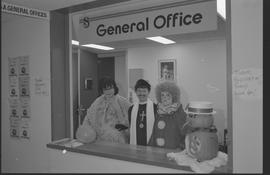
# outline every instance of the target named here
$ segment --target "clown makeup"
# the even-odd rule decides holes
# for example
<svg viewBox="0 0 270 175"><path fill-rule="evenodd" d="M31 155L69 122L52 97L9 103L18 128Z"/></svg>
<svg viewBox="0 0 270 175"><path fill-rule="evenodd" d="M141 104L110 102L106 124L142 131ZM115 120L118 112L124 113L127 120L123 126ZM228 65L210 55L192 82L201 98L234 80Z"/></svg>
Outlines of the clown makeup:
<svg viewBox="0 0 270 175"><path fill-rule="evenodd" d="M113 97L115 92L113 87L108 87L105 89L104 87L103 91L103 95L104 94L106 98L109 98Z"/></svg>
<svg viewBox="0 0 270 175"><path fill-rule="evenodd" d="M169 92L165 91L162 91L164 92L161 92L161 103L165 106L171 105L172 103L172 96Z"/></svg>
<svg viewBox="0 0 270 175"><path fill-rule="evenodd" d="M149 94L149 92L147 88L137 88L136 90L136 94L139 100L139 102L146 102Z"/></svg>

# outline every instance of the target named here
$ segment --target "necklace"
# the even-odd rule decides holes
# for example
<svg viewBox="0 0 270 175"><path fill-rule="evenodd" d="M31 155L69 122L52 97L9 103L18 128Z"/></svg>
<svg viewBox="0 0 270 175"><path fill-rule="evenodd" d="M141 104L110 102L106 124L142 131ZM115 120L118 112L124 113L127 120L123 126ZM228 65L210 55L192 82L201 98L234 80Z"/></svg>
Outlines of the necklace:
<svg viewBox="0 0 270 175"><path fill-rule="evenodd" d="M139 127L142 128L144 127L143 120L144 122L144 117L146 117L146 115L143 110L142 113L140 113L141 120L140 121Z"/></svg>

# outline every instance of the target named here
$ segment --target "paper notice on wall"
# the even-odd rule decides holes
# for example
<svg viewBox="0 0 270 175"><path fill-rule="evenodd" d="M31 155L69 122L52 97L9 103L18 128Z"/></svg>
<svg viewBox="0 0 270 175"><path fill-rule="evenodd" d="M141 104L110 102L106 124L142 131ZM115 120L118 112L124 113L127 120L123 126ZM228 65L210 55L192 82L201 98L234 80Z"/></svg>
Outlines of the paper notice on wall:
<svg viewBox="0 0 270 175"><path fill-rule="evenodd" d="M235 70L232 75L233 87L233 92L236 97L238 97L247 99L261 99L262 97L263 77L262 73L262 69L257 69L253 68L251 69L243 69Z"/></svg>
<svg viewBox="0 0 270 175"><path fill-rule="evenodd" d="M29 56L17 56L19 57L10 58L8 63L9 69L9 108L10 130L10 136L12 137L29 139L30 138L29 127L31 117L30 104L30 88L29 65Z"/></svg>
<svg viewBox="0 0 270 175"><path fill-rule="evenodd" d="M28 118L23 118L21 119L20 128L20 138L26 139L30 139L30 119Z"/></svg>
<svg viewBox="0 0 270 175"><path fill-rule="evenodd" d="M19 63L19 75L22 76L28 76L29 74L29 56L22 56L21 58L20 56Z"/></svg>
<svg viewBox="0 0 270 175"><path fill-rule="evenodd" d="M35 89L35 94L37 95L41 95L48 96L49 94L49 83L47 78L47 80L41 77L37 77L34 79L35 83L34 81Z"/></svg>
<svg viewBox="0 0 270 175"><path fill-rule="evenodd" d="M13 137L19 137L20 129L20 124L21 120L17 118L12 118L14 117L10 118L10 136Z"/></svg>
<svg viewBox="0 0 270 175"><path fill-rule="evenodd" d="M9 64L9 76L17 76L18 74L18 60L15 56L15 58L8 58Z"/></svg>
<svg viewBox="0 0 270 175"><path fill-rule="evenodd" d="M30 97L30 80L29 76L23 77L24 76L20 77L19 78L19 89L20 97Z"/></svg>
<svg viewBox="0 0 270 175"><path fill-rule="evenodd" d="M15 118L20 118L19 111L20 111L19 100L17 99L10 99L9 102L10 106L9 111L9 116Z"/></svg>
<svg viewBox="0 0 270 175"><path fill-rule="evenodd" d="M30 107L30 99L28 98L21 98L20 101L20 114L21 118L30 118L31 114Z"/></svg>
<svg viewBox="0 0 270 175"><path fill-rule="evenodd" d="M19 98L19 84L17 76L9 76L9 95L10 99L15 99Z"/></svg>

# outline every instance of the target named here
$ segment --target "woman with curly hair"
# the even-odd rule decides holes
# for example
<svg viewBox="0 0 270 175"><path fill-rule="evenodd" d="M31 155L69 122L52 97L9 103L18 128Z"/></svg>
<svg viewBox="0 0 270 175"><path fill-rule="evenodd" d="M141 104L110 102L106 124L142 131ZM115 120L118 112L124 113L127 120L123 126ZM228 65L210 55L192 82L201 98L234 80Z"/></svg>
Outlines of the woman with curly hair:
<svg viewBox="0 0 270 175"><path fill-rule="evenodd" d="M164 148L173 149L184 149L185 145L185 132L182 128L186 121L186 114L183 109L182 105L180 101L180 90L178 86L174 82L170 81L166 81L157 85L155 91L156 95L156 99L158 103L156 116L154 124L153 129L152 135L148 145L153 146Z"/></svg>

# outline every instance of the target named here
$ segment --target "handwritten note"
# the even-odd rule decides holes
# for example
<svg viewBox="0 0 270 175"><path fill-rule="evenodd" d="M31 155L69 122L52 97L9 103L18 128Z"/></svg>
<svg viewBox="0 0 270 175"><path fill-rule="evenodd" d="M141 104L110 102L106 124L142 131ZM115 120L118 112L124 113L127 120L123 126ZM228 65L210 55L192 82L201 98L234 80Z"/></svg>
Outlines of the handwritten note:
<svg viewBox="0 0 270 175"><path fill-rule="evenodd" d="M263 80L262 69L258 69L252 68L250 69L244 69L236 70L234 71L232 76L233 86L233 92L236 97L248 99L261 99L262 97L262 90Z"/></svg>
<svg viewBox="0 0 270 175"><path fill-rule="evenodd" d="M49 83L48 81L50 80L41 77L37 77L34 79L35 83L34 81L35 89L35 94L37 95L41 95L48 96L49 94Z"/></svg>

